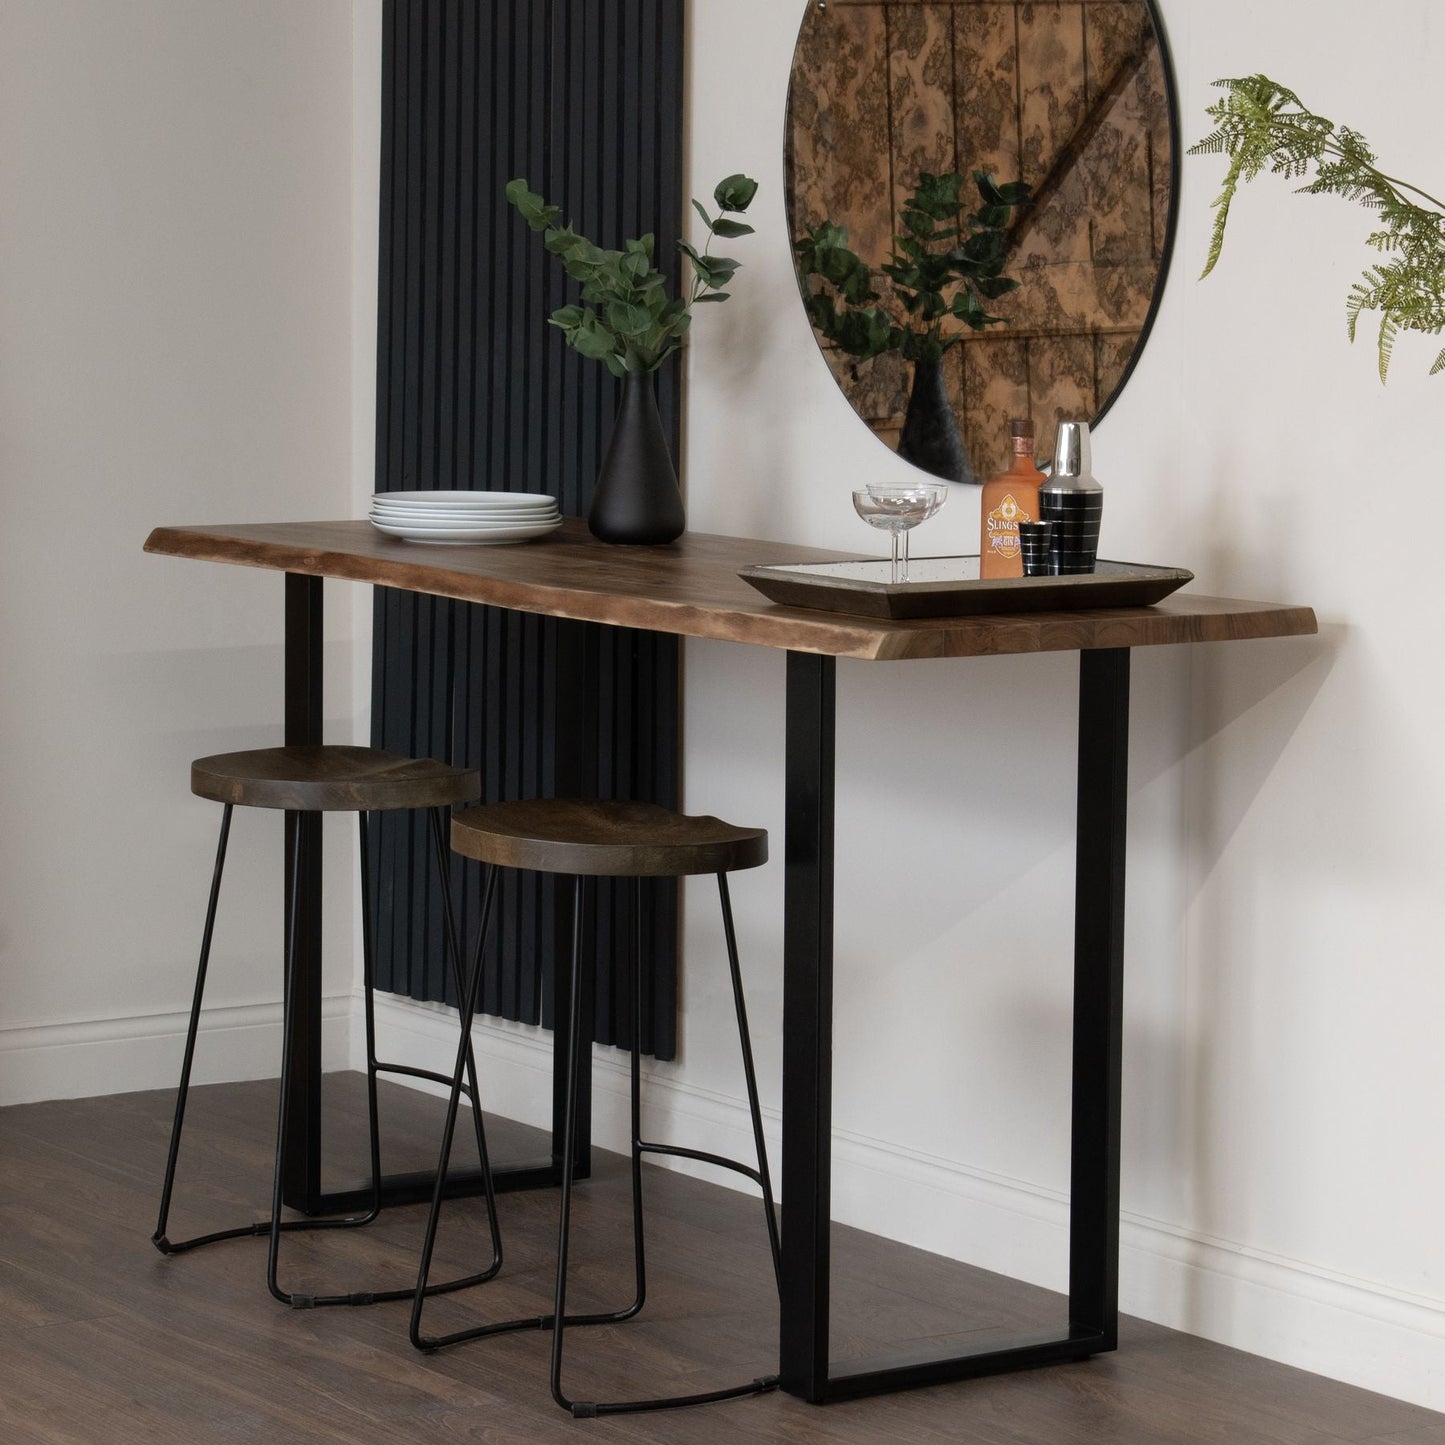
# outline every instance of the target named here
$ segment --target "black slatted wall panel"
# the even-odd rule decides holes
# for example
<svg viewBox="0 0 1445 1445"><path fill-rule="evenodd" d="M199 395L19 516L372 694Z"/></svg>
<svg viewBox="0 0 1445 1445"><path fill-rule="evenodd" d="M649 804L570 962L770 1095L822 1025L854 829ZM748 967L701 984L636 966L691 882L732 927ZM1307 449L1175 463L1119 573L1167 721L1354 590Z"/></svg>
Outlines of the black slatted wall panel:
<svg viewBox="0 0 1445 1445"><path fill-rule="evenodd" d="M553 493L567 514L585 515L619 395L604 367L570 353L545 316L571 298L564 273L503 198L506 181L522 175L600 245L655 229L662 266L674 268L682 207L682 0L385 0L384 20L377 457L377 489L497 487ZM487 799L567 795L677 802L679 656L676 638L566 623L377 588L374 623L372 736L375 745L480 765ZM378 986L417 998L455 1002L444 978L442 919L423 820L384 815L374 823L374 912ZM488 951L483 1007L506 1018L550 1024L550 955L568 937L569 884L507 875ZM597 1039L629 1043L631 886L597 891ZM676 892L670 884L649 885L644 1047L666 1059L676 1048ZM480 909L477 869L453 859L451 875L466 938L473 937ZM679 405L675 362L659 378L659 403L676 451Z"/></svg>

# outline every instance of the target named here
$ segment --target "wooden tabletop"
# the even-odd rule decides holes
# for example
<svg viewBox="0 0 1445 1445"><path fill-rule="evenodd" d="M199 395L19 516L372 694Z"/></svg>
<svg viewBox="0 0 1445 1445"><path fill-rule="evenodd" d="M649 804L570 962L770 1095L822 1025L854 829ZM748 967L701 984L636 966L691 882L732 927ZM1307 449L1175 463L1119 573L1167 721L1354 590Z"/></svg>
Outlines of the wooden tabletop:
<svg viewBox="0 0 1445 1445"><path fill-rule="evenodd" d="M157 528L145 542L147 552L369 583L547 615L833 656L872 660L970 656L1237 640L1316 633L1316 618L1309 607L1208 597L1182 591L1151 607L892 621L777 606L736 577L739 566L848 559L852 554L718 535L688 533L669 547L622 548L596 542L580 519L567 518L561 530L541 540L508 547L424 546L383 535L364 520Z"/></svg>

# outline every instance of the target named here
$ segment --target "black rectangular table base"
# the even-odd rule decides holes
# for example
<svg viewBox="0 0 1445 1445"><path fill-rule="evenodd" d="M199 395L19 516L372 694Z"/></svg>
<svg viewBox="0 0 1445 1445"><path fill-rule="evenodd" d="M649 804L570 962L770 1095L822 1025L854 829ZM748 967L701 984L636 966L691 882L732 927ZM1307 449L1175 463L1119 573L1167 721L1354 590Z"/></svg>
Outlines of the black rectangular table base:
<svg viewBox="0 0 1445 1445"><path fill-rule="evenodd" d="M296 1020L287 1044L291 1082L282 1173L283 1203L310 1216L363 1212L371 1207L370 1184L326 1192L321 1187L322 844L321 814L287 812L284 843L289 857L294 828L303 829L301 865L293 897L290 870L286 869L284 920L288 935L292 909L298 910ZM322 577L285 573L284 741L287 746L319 745L323 740ZM559 1186L561 1178L560 1129L553 1128L553 1154L549 1161L493 1166L497 1192ZM385 1175L381 1182L381 1206L430 1202L435 1180L434 1172ZM590 1096L586 1094L579 1109L575 1178L590 1177ZM465 1197L485 1192L480 1169L450 1171L446 1197ZM566 1051L554 1049L554 1118L559 1117L565 1095ZM565 1037L565 1018L553 1038Z"/></svg>
<svg viewBox="0 0 1445 1445"><path fill-rule="evenodd" d="M785 865L783 1138L781 1389L817 1404L1089 1357L1117 1347L1117 1306L1124 877L1130 651L1116 648L1080 652L1073 1024L1069 1324L1067 1331L1015 1332L977 1338L961 1352L830 1362L829 1354L831 1184L834 826L836 663L832 657L790 652L787 664Z"/></svg>
<svg viewBox="0 0 1445 1445"><path fill-rule="evenodd" d="M560 1186L561 1168L559 1161L532 1162L493 1166L494 1189L497 1193ZM433 1170L383 1176L380 1200L383 1208L401 1205L430 1204L435 1183ZM360 1182L348 1189L321 1193L307 1212L320 1215L362 1213L371 1208L372 1192L369 1184ZM449 1171L444 1193L448 1199L478 1196L486 1191L480 1169L454 1169Z"/></svg>

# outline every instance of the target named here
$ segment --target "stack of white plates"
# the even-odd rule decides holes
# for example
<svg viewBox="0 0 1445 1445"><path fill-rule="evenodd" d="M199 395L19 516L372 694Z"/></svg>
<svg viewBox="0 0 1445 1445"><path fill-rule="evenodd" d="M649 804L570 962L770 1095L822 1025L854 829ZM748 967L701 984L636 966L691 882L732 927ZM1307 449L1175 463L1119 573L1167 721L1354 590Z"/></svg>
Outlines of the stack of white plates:
<svg viewBox="0 0 1445 1445"><path fill-rule="evenodd" d="M542 536L560 527L561 517L556 500L547 494L497 491L448 490L382 492L374 494L370 516L373 525L387 534L421 543L485 545L519 542Z"/></svg>

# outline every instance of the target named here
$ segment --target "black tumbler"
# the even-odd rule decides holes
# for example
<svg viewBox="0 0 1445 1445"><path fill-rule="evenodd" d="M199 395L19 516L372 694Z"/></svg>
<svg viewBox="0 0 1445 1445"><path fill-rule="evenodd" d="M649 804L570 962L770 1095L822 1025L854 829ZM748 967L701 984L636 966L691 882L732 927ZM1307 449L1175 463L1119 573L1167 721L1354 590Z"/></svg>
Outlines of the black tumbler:
<svg viewBox="0 0 1445 1445"><path fill-rule="evenodd" d="M1024 576L1031 577L1051 575L1051 542L1053 527L1050 521L1021 521L1017 524Z"/></svg>

